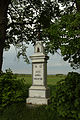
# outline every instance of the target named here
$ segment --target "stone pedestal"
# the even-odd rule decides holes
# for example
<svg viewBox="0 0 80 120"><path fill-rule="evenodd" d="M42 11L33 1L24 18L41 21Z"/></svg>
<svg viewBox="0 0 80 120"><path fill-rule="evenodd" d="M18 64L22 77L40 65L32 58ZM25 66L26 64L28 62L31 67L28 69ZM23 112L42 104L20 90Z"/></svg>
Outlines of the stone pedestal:
<svg viewBox="0 0 80 120"><path fill-rule="evenodd" d="M50 91L48 87L47 86L47 63L48 57L45 53L43 45L41 41L38 41L35 46L34 51L34 55L33 55L30 57L32 61L32 85L29 89L29 98L26 99L26 103L31 104L46 104L46 106L49 102Z"/></svg>
<svg viewBox="0 0 80 120"><path fill-rule="evenodd" d="M32 104L48 104L49 102L49 97L50 95L48 86L47 88L43 86L31 86L29 89L29 97L26 102Z"/></svg>

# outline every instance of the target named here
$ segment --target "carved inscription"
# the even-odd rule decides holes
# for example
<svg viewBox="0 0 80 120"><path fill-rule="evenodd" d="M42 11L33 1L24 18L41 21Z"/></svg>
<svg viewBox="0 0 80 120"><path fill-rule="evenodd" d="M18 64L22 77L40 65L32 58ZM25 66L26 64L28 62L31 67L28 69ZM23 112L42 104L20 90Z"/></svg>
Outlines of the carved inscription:
<svg viewBox="0 0 80 120"><path fill-rule="evenodd" d="M43 68L42 64L34 64L33 67L33 79L36 80L42 80L42 74Z"/></svg>

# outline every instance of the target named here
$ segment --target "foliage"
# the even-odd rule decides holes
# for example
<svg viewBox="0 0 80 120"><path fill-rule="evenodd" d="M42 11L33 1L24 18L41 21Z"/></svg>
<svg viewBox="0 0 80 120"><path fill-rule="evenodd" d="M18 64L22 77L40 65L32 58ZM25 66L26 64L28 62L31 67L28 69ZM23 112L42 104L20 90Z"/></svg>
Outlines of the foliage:
<svg viewBox="0 0 80 120"><path fill-rule="evenodd" d="M24 79L19 79L19 81L15 75L12 75L14 74L10 71L12 70L7 70L6 73L5 73L1 75L0 76L0 107L1 109L7 105L13 103L13 102L17 102L24 101L28 95L28 86L26 86L25 82L24 84Z"/></svg>
<svg viewBox="0 0 80 120"><path fill-rule="evenodd" d="M46 46L47 52L53 53L59 49L61 50L61 53L65 60L69 62L73 68L80 68L80 45L80 1L78 0L58 0L60 1L54 0L56 1L48 0L38 0L40 1L31 0L25 1L27 0L16 0L14 1L12 0L11 4L9 5L8 12L8 17L9 21L8 22L7 37L6 42L8 46L11 43L17 46L20 50L18 53L18 58L21 54L27 63L28 61L29 63L26 53L26 44L29 44L29 42L35 43L36 40L42 40L45 42ZM50 29L45 33L43 32L46 28ZM16 15L15 13L16 10ZM62 6L62 10L61 8Z"/></svg>
<svg viewBox="0 0 80 120"><path fill-rule="evenodd" d="M79 68L80 68L80 11L78 8L79 5L79 7L80 9L80 2L77 0L76 1L76 2L72 0L71 2L71 0L65 1L67 0L63 1L65 0L59 0L62 4L63 2L62 6L63 8L61 14L62 14L59 18L58 20L57 18L47 30L47 34L50 36L50 40L46 43L47 48L46 48L48 53L49 52L53 54L55 53L53 52L58 52L58 49L62 50L61 51L61 55L62 55L64 60L69 62L71 65L71 67L76 68L74 69ZM77 4L78 1L78 5Z"/></svg>
<svg viewBox="0 0 80 120"><path fill-rule="evenodd" d="M48 34L46 34L43 32L45 28L50 28L50 25L56 22L56 20L60 20L61 16L65 15L70 15L72 13L76 13L77 10L79 13L80 4L79 0L58 0L60 1L54 0L55 1L49 0L7 0L8 2L8 9L5 9L7 14L7 16L5 16L7 20L8 21L4 21L4 17L2 18L1 16L2 25L3 23L7 24L7 27L5 28L5 25L0 31L4 31L6 30L7 31L2 33L5 33L1 36L6 36L3 41L3 37L1 38L0 38L3 42L0 43L3 48L2 49L5 47L6 50L10 48L10 44L12 44L19 48L18 54L18 58L22 55L25 60L25 61L29 63L29 62L26 52L27 54L27 47L26 47L30 42L35 44L35 41L38 40L43 40L46 44L47 48L46 46L47 51L48 51L52 53L57 49L59 48L61 41L56 38L58 38L59 38L59 34L54 34L59 32L60 33L59 28L58 30L55 23L55 25L53 28L54 30L53 34L55 35L55 42L53 41L51 35L46 32ZM73 62L72 65L77 62L75 62L69 59L69 61ZM61 30L63 30L64 26L62 29L60 27L60 31ZM56 49L53 46L55 43ZM1 55L1 59L0 59L1 61L3 52ZM0 67L2 68L2 61ZM3 0L3 3L5 3L5 0ZM65 20L60 21L63 23L64 21ZM77 33L79 34L78 32L74 32L77 34ZM66 31L65 33L62 34L66 34ZM60 8L63 7L63 9ZM69 18L71 16L67 17ZM60 34L62 36L60 37L64 36ZM5 8L4 4L3 5ZM1 2L0 4L2 4ZM63 26L65 25L61 25ZM71 32L70 34L72 34ZM80 53L79 51L78 53ZM73 57L72 59L74 59ZM4 35L5 34L7 35Z"/></svg>
<svg viewBox="0 0 80 120"><path fill-rule="evenodd" d="M35 41L38 40L44 40L45 37L43 33L43 28L45 28L49 27L52 21L51 21L54 16L53 14L55 13L56 16L56 8L58 9L55 2L50 2L53 0L6 0L7 1L7 5L6 7L5 0L3 0L1 1L0 2L0 21L1 21L0 24L2 26L0 30L1 35L0 36L0 43L1 47L0 54L0 72L2 68L3 56L3 49L5 48L7 50L10 48L10 44L13 44L15 46L19 49L18 54L18 58L22 55L25 60L25 61L29 63L29 62L26 52L27 54L27 47L26 47L30 42L35 44ZM55 9L52 9L54 5ZM5 8L3 12L2 9L4 8ZM2 54L1 52L2 49Z"/></svg>
<svg viewBox="0 0 80 120"><path fill-rule="evenodd" d="M59 117L57 118L61 118L61 120L79 120L80 118L80 74L72 72L73 73L68 73L67 77L63 80L62 80L59 82L58 83L56 89L55 95L51 98L51 102L52 102L50 106L49 107L50 110L55 111L56 111L55 115Z"/></svg>
<svg viewBox="0 0 80 120"><path fill-rule="evenodd" d="M15 46L15 44L19 44L24 42L28 44L29 41L32 41L33 42L37 40L38 38L39 40L38 36L38 32L41 32L42 34L43 28L48 28L50 25L52 18L53 20L54 14L54 12L56 17L56 11L58 12L59 10L57 9L59 9L57 5L56 4L56 0L55 2L51 2L51 0L43 0L45 1L41 0L36 1L34 0L26 0L28 1L24 0L12 0L11 4L9 6L7 14L8 18L7 33L7 41L6 41L9 45L9 43L13 43ZM54 6L54 10L53 8ZM16 37L17 35L17 39Z"/></svg>
<svg viewBox="0 0 80 120"><path fill-rule="evenodd" d="M46 106L41 105L43 106L38 106L34 105L36 106L32 105L25 105L25 103L19 103L15 104L17 103L13 104L9 106L7 106L4 110L2 114L0 114L0 120L9 120L7 119L12 120L27 120L25 119L30 120L50 120L48 119L53 120L53 114L51 118L51 114L50 111L46 110Z"/></svg>
<svg viewBox="0 0 80 120"><path fill-rule="evenodd" d="M7 13L8 22L7 25L7 30L6 34L5 47L6 49L10 47L10 44L12 44L16 46L19 50L18 54L18 58L22 55L24 59L26 59L27 62L29 62L26 54L25 54L26 52L27 44L31 43L30 42L35 44L35 41L38 40L45 40L43 39L47 36L44 37L43 30L43 28L48 28L50 26L51 22L51 21L53 18L54 17L53 14L56 10L56 4L57 3L53 4L55 2L51 2L51 0L35 0L37 1L33 0L11 0L11 4L10 2ZM55 9L52 9L54 5Z"/></svg>
<svg viewBox="0 0 80 120"><path fill-rule="evenodd" d="M74 14L66 15L62 16L60 20L55 22L50 28L48 31L49 34L51 35L52 39L47 45L47 48L49 52L53 53L59 49L61 50L61 54L62 54L64 60L67 61L67 59L70 64L71 62L71 66L74 68L80 68L80 13L78 13Z"/></svg>
<svg viewBox="0 0 80 120"><path fill-rule="evenodd" d="M0 65L0 70L2 67L3 52L1 54L1 50L3 51L3 48L8 49L10 48L10 44L12 44L19 48L18 54L18 58L22 55L26 62L30 62L29 61L26 54L27 53L26 49L27 49L26 45L30 43L30 42L35 44L35 41L38 40L43 40L46 44L47 47L46 48L48 52L48 48L51 53L52 53L57 49L59 48L59 43L60 45L61 41L57 39L59 36L55 35L56 32L57 34L59 30L54 33L53 31L53 35L54 34L56 38L55 38L55 42L51 39L53 38L46 32L47 33L46 35L43 31L43 29L48 28L50 28L50 25L54 23L55 23L55 21L60 19L61 17L62 16L66 14L66 15L70 15L72 13L76 13L76 11L80 13L80 1L78 0L53 0L55 1L49 0L7 0L7 6L6 6L5 1L6 0L2 0L4 1L0 3L2 8L1 7L1 11L2 11L3 7L5 8L5 6L7 7L4 12L1 12L3 14L0 14L1 17L0 18L1 23L0 23L2 27L0 27L1 28L0 31L2 33L0 39L1 43L0 44L2 48L1 47L0 54L0 60L1 64ZM55 43L56 49L54 51L54 46L53 48L54 43ZM57 30L57 28L58 27L54 26L54 31L55 29ZM4 15L6 12L7 14L4 18ZM60 21L63 23L64 21L65 20ZM78 32L74 32L77 34L77 33L79 34ZM62 38L63 35L60 34ZM64 27L61 29L64 30ZM60 8L62 7L63 9ZM74 60L73 62L75 63ZM71 32L70 34L72 34ZM80 53L79 51L78 53ZM73 57L72 59L74 59ZM71 61L72 63L72 60ZM72 64L73 66L73 63Z"/></svg>

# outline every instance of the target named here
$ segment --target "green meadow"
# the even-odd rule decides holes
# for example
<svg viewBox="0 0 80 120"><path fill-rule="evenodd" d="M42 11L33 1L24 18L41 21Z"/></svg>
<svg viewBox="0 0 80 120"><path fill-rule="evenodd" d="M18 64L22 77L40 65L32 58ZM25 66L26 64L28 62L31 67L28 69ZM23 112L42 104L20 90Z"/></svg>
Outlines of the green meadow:
<svg viewBox="0 0 80 120"><path fill-rule="evenodd" d="M65 79L66 75L61 74L57 74L55 75L47 75L47 86L51 88L50 89L51 95L54 93L57 82L58 82L63 79ZM20 75L18 73L17 78L20 79L24 79L24 82L29 86L31 86L32 82L32 75L28 75L24 74Z"/></svg>
<svg viewBox="0 0 80 120"><path fill-rule="evenodd" d="M54 117L54 120L57 120L55 114L51 112L46 108L49 106L43 106L45 105L41 106L37 106L27 105L26 103L26 99L24 100L25 102L12 103L12 104L7 106L3 111L3 112L0 113L0 120L53 120ZM67 75L62 75L59 74L55 75L48 75L47 78L47 84L49 88L50 86L50 96L51 94L50 98L55 92L55 89L57 82L65 78L66 76ZM28 87L29 88L31 86L32 82L32 76L30 75L25 75L21 74L23 75L16 74L18 80L21 79L23 79L25 83Z"/></svg>
<svg viewBox="0 0 80 120"><path fill-rule="evenodd" d="M59 81L65 78L67 76L62 74L61 74L58 74L54 75L47 75L47 85L49 86L52 85L50 86L55 85L56 85L58 81ZM33 84L32 83L32 75L21 74L17 74L17 78L20 79L24 79L25 82L29 85Z"/></svg>

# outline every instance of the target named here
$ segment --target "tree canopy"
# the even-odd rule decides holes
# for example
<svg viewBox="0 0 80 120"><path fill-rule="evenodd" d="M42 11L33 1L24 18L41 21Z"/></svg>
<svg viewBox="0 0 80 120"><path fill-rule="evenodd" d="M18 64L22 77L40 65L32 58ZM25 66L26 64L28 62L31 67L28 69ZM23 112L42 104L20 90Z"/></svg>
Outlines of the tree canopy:
<svg viewBox="0 0 80 120"><path fill-rule="evenodd" d="M73 68L80 68L80 1L78 0L67 0L69 1L64 0L60 0L62 7L63 7L60 15L62 15L57 19L56 19L52 25L47 30L48 34L47 32L48 35L49 33L50 39L46 44L48 52L53 53L59 49L61 50L61 55L62 55L64 60L69 62Z"/></svg>
<svg viewBox="0 0 80 120"><path fill-rule="evenodd" d="M0 26L1 24L0 33L0 71L1 71L3 59L3 49L5 48L9 48L11 43L21 50L18 53L18 57L23 54L24 60L25 58L28 63L28 61L26 53L26 44L29 44L29 42L35 43L36 40L42 40L45 42L47 51L52 53L58 49L59 48L61 49L63 57L67 55L66 61L68 58L70 62L76 63L80 64L78 59L78 62L74 60L75 61L71 60L75 58L79 57L80 52L76 53L76 55L72 58L72 56L76 48L71 50L68 50L74 46L71 43L74 39L74 37L77 37L77 41L78 41L79 37L79 21L80 15L79 17L80 7L80 1L78 0L58 0L60 1L54 0L55 1L51 0L6 0L6 4L5 5L5 0L1 0L0 3ZM67 42L67 40L71 42L70 43L71 45L72 46L68 46L69 42ZM44 32L45 29L48 29L47 33ZM72 29L76 29L75 31L75 36L74 34L74 30ZM77 48L79 48L78 44L77 44ZM67 48L68 47L67 51L65 48ZM78 27L78 31L76 31L77 29ZM2 8L4 7L5 9ZM74 18L74 23L73 21ZM78 34L77 36L76 35L77 34ZM66 50L66 54L65 52Z"/></svg>
<svg viewBox="0 0 80 120"><path fill-rule="evenodd" d="M51 15L53 10L52 9L53 4L51 4L51 0L19 0L7 0L7 7L6 7L6 3L4 6L5 0L1 1L0 2L2 8L0 9L1 13L0 16L1 21L3 21L3 19L5 24L2 23L4 22L1 22L2 28L1 26L0 33L3 29L4 32L0 38L1 49L0 52L0 71L1 71L3 59L2 57L3 55L3 49L5 48L9 48L10 46L10 44L12 44L19 48L20 48L20 50L18 54L18 56L23 55L23 56L27 61L28 63L28 61L25 51L26 53L26 48L25 44L27 44L31 41L33 43L35 43L35 41L40 39L43 37L39 34L43 32L43 28L45 28L49 27L51 21L52 15ZM3 7L6 8L5 11L2 12ZM5 18L6 19L4 21L4 16ZM5 36L4 39L2 36ZM3 16L1 15L4 14Z"/></svg>

